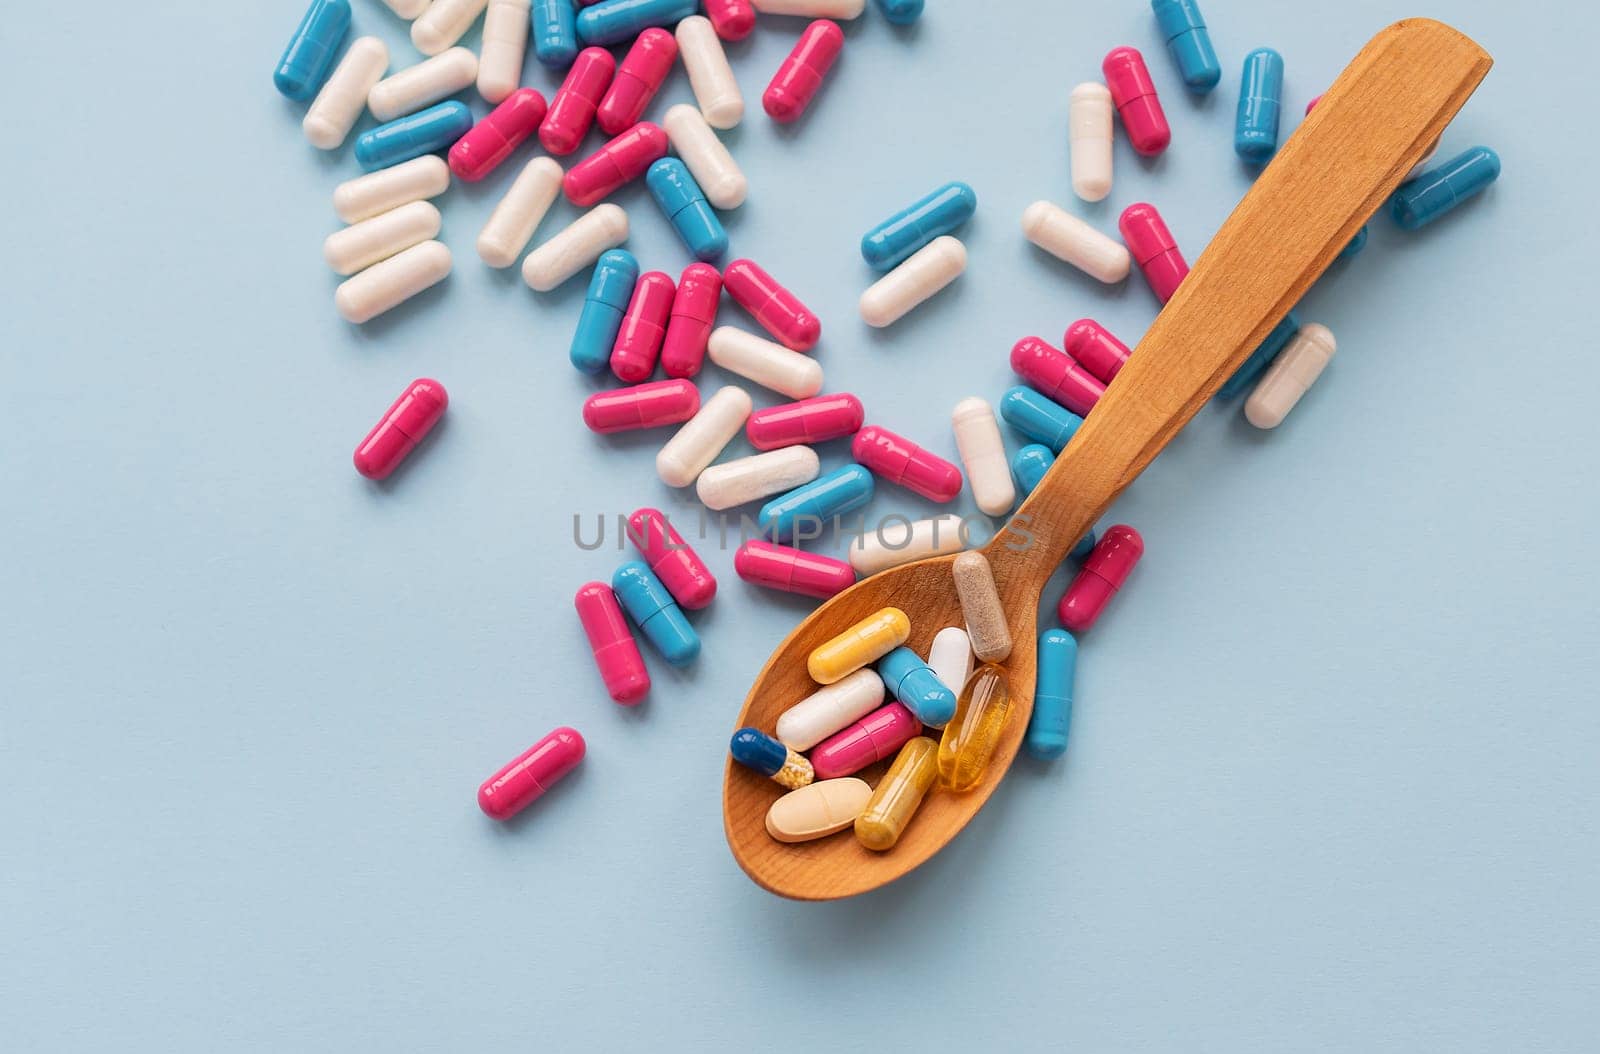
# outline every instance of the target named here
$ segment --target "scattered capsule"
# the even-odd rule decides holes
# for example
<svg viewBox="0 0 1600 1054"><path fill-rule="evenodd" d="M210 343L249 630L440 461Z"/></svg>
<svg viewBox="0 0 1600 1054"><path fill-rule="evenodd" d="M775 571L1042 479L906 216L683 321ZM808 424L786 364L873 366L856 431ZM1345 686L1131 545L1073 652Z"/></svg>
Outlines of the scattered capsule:
<svg viewBox="0 0 1600 1054"><path fill-rule="evenodd" d="M970 397L958 403L952 413L952 425L958 449L979 510L990 516L1000 516L1010 512L1016 497L1003 442L993 410L988 402L978 397Z"/></svg>
<svg viewBox="0 0 1600 1054"><path fill-rule="evenodd" d="M1141 536L1135 529L1125 525L1115 525L1107 529L1067 589L1058 606L1058 615L1065 628L1075 633L1082 633L1092 627L1140 559L1144 548Z"/></svg>
<svg viewBox="0 0 1600 1054"><path fill-rule="evenodd" d="M752 0L756 10L766 14L850 20L860 16L865 8L866 0Z"/></svg>
<svg viewBox="0 0 1600 1054"><path fill-rule="evenodd" d="M612 373L619 379L629 384L647 380L654 371L668 321L675 290L671 277L662 272L652 271L640 276L622 320L609 360ZM689 384L687 380L677 379L678 384Z"/></svg>
<svg viewBox="0 0 1600 1054"><path fill-rule="evenodd" d="M1037 678L1033 708L1024 739L1025 748L1035 757L1048 760L1060 757L1066 750L1073 700L1073 684L1078 648L1075 638L1065 630L1052 628L1042 632L1039 637L1037 654Z"/></svg>
<svg viewBox="0 0 1600 1054"><path fill-rule="evenodd" d="M703 0L702 6L720 38L729 41L745 39L753 30L756 22L755 12L749 0Z"/></svg>
<svg viewBox="0 0 1600 1054"><path fill-rule="evenodd" d="M1129 249L1082 220L1048 201L1041 200L1029 205L1022 217L1022 230L1028 240L1045 251L1105 284L1112 284L1123 281L1132 269Z"/></svg>
<svg viewBox="0 0 1600 1054"><path fill-rule="evenodd" d="M847 562L756 539L745 540L735 554L734 565L736 574L745 581L777 590L820 599L828 599L854 584L856 580L855 571Z"/></svg>
<svg viewBox="0 0 1600 1054"><path fill-rule="evenodd" d="M688 545L663 513L653 508L642 508L629 515L628 536L652 570L667 587L680 606L688 610L699 610L710 604L716 593L716 580L697 553Z"/></svg>
<svg viewBox="0 0 1600 1054"><path fill-rule="evenodd" d="M1256 349L1223 385L1218 394L1223 399L1231 398L1245 390L1278 356L1301 327L1297 317L1292 310L1273 329Z"/></svg>
<svg viewBox="0 0 1600 1054"><path fill-rule="evenodd" d="M410 34L413 44L422 54L430 56L443 52L463 37L476 19L486 8L488 0L434 0L412 23Z"/></svg>
<svg viewBox="0 0 1600 1054"><path fill-rule="evenodd" d="M790 748L799 751L806 751L825 739L882 706L885 696L885 685L878 673L870 668L863 668L830 685L824 686L781 714L776 724L776 736Z"/></svg>
<svg viewBox="0 0 1600 1054"><path fill-rule="evenodd" d="M558 727L500 769L479 787L478 804L483 812L492 819L503 821L510 819L529 806L583 760L587 746L580 733L569 727Z"/></svg>
<svg viewBox="0 0 1600 1054"><path fill-rule="evenodd" d="M950 182L939 187L891 216L867 232L860 243L863 257L872 268L881 272L891 271L920 249L941 236L953 233L971 219L977 207L977 196L970 186L962 182Z"/></svg>
<svg viewBox="0 0 1600 1054"><path fill-rule="evenodd" d="M440 241L430 240L412 246L363 270L341 283L335 292L335 307L345 320L355 324L364 323L430 288L448 276L452 267L452 256L449 249Z"/></svg>
<svg viewBox="0 0 1600 1054"><path fill-rule="evenodd" d="M357 447L354 456L355 469L369 479L380 480L389 476L431 430L442 416L448 404L448 393L438 381L424 377L410 384Z"/></svg>
<svg viewBox="0 0 1600 1054"><path fill-rule="evenodd" d="M1187 88L1198 94L1207 94L1220 82L1221 68L1197 0L1151 0L1151 5L1167 47Z"/></svg>
<svg viewBox="0 0 1600 1054"><path fill-rule="evenodd" d="M576 27L579 38L587 45L610 45L632 39L648 28L672 25L696 12L699 0L606 0L602 3L587 7L577 16Z"/></svg>
<svg viewBox="0 0 1600 1054"><path fill-rule="evenodd" d="M613 138L588 157L574 165L564 176L563 187L570 201L581 207L595 204L630 182L641 177L655 161L665 155L668 145L666 134L660 127L650 122L642 122Z"/></svg>
<svg viewBox="0 0 1600 1054"><path fill-rule="evenodd" d="M966 546L966 527L961 515L947 514L932 518L906 523L903 538L899 532L885 530L888 520L875 529L865 532L852 543L847 559L859 576L866 577L892 567L926 558L958 552Z"/></svg>
<svg viewBox="0 0 1600 1054"><path fill-rule="evenodd" d="M1336 342L1331 331L1316 322L1304 325L1266 371L1245 404L1245 418L1257 428L1268 429L1278 426L1315 382L1335 354Z"/></svg>
<svg viewBox="0 0 1600 1054"><path fill-rule="evenodd" d="M334 209L339 218L347 223L354 223L413 201L432 198L444 192L450 184L450 171L444 160L434 155L425 155L392 167L354 178L338 185L333 194Z"/></svg>
<svg viewBox="0 0 1600 1054"><path fill-rule="evenodd" d="M482 32L477 82L478 93L490 104L498 104L519 87L530 28L530 0L489 0Z"/></svg>
<svg viewBox="0 0 1600 1054"><path fill-rule="evenodd" d="M355 40L316 96L303 119L302 127L307 140L317 149L330 150L341 146L365 108L368 93L382 78L389 61L388 48L377 37L367 36Z"/></svg>
<svg viewBox="0 0 1600 1054"><path fill-rule="evenodd" d="M1037 443L1025 445L1011 459L1011 468L1019 490L1024 497L1032 493L1054 462L1055 454L1046 446Z"/></svg>
<svg viewBox="0 0 1600 1054"><path fill-rule="evenodd" d="M701 646L698 636L667 589L642 561L631 561L618 568L612 579L612 589L628 614L667 662L675 666L686 666L698 656Z"/></svg>
<svg viewBox="0 0 1600 1054"><path fill-rule="evenodd" d="M938 772L937 758L938 746L932 739L918 735L901 748L889 770L854 823L854 830L861 845L875 851L886 851L896 844L929 790L937 780Z"/></svg>
<svg viewBox="0 0 1600 1054"><path fill-rule="evenodd" d="M727 251L728 239L726 231L684 163L679 158L662 158L651 165L646 175L646 183L651 195L666 216L686 248L700 261L709 261L720 257Z"/></svg>
<svg viewBox="0 0 1600 1054"><path fill-rule="evenodd" d="M340 275L351 275L423 241L433 238L440 232L441 218L438 209L428 201L416 201L341 229L324 240L323 256L331 268Z"/></svg>
<svg viewBox="0 0 1600 1054"><path fill-rule="evenodd" d="M793 791L812 783L815 775L811 762L776 739L754 728L745 727L735 731L730 744L730 753L734 761L767 777Z"/></svg>
<svg viewBox="0 0 1600 1054"><path fill-rule="evenodd" d="M1070 356L1037 337L1025 337L1014 345L1010 357L1011 368L1044 394L1079 416L1086 416L1105 391L1104 385Z"/></svg>
<svg viewBox="0 0 1600 1054"><path fill-rule="evenodd" d="M764 329L785 346L796 351L805 351L815 346L821 335L821 321L792 293L752 260L738 259L728 265L724 273L724 287L732 299L753 316Z"/></svg>
<svg viewBox="0 0 1600 1054"><path fill-rule="evenodd" d="M1162 217L1152 204L1137 203L1124 210L1119 220L1119 228L1134 260L1138 264L1153 292L1164 305L1169 300L1188 273L1188 266Z"/></svg>
<svg viewBox="0 0 1600 1054"><path fill-rule="evenodd" d="M638 264L632 253L621 249L613 249L602 254L596 264L571 346L570 359L575 367L587 373L597 373L606 367L622 323L623 315L632 297L639 273Z"/></svg>
<svg viewBox="0 0 1600 1054"><path fill-rule="evenodd" d="M596 121L607 135L616 135L638 122L666 79L677 57L678 47L672 33L660 28L649 28L639 35L618 68L597 110Z"/></svg>
<svg viewBox="0 0 1600 1054"><path fill-rule="evenodd" d="M1075 321L1065 330L1063 350L1104 384L1109 385L1131 355L1128 347L1097 322L1088 318Z"/></svg>
<svg viewBox="0 0 1600 1054"><path fill-rule="evenodd" d="M869 426L860 430L852 442L852 457L877 475L905 487L934 502L945 503L956 499L962 487L963 478L959 467L885 428Z"/></svg>
<svg viewBox="0 0 1600 1054"><path fill-rule="evenodd" d="M717 209L730 210L739 207L747 197L748 181L730 153L696 107L678 103L668 109L662 121L673 147L684 161L711 204Z"/></svg>
<svg viewBox="0 0 1600 1054"><path fill-rule="evenodd" d="M532 32L535 56L541 64L551 67L564 67L572 62L578 51L576 16L572 0L534 0L531 13Z"/></svg>
<svg viewBox="0 0 1600 1054"><path fill-rule="evenodd" d="M368 95L368 108L376 120L389 121L442 100L472 85L477 77L477 56L467 48L457 46L393 74L373 86Z"/></svg>
<svg viewBox="0 0 1600 1054"><path fill-rule="evenodd" d="M551 154L560 156L570 154L576 150L591 127L598 108L613 78L616 60L602 47L588 47L579 53L551 102L539 129L539 140Z"/></svg>
<svg viewBox="0 0 1600 1054"><path fill-rule="evenodd" d="M878 0L878 5L886 20L895 25L911 25L923 14L925 0Z"/></svg>
<svg viewBox="0 0 1600 1054"><path fill-rule="evenodd" d="M491 172L536 131L548 109L543 95L533 88L522 88L513 92L453 145L447 155L452 172L466 182L481 180Z"/></svg>
<svg viewBox="0 0 1600 1054"><path fill-rule="evenodd" d="M758 522L764 533L773 540L814 538L820 536L822 525L868 504L873 496L874 485L872 474L858 464L845 465L770 501L759 511Z"/></svg>
<svg viewBox="0 0 1600 1054"><path fill-rule="evenodd" d="M625 705L635 705L649 692L650 679L643 660L614 592L606 583L595 581L581 586L575 596L574 603L603 681L612 700Z"/></svg>
<svg viewBox="0 0 1600 1054"><path fill-rule="evenodd" d="M1028 439L1045 445L1058 455L1082 426L1083 419L1028 386L1015 386L1007 391L1000 401L1000 413L1007 423Z"/></svg>
<svg viewBox="0 0 1600 1054"><path fill-rule="evenodd" d="M952 564L952 572L973 653L981 662L1003 662L1011 653L1012 641L1005 615L1005 609L998 592L989 561L980 550L961 553Z"/></svg>
<svg viewBox="0 0 1600 1054"><path fill-rule="evenodd" d="M763 95L763 108L772 119L780 123L789 123L799 119L810 105L844 47L844 35L837 23L820 18L808 25L774 75Z"/></svg>
<svg viewBox="0 0 1600 1054"><path fill-rule="evenodd" d="M722 290L722 277L716 268L704 263L694 263L685 268L680 277L674 298L660 359L663 370L670 377L693 377L699 372L706 354L708 340L713 328Z"/></svg>
<svg viewBox="0 0 1600 1054"><path fill-rule="evenodd" d="M864 410L858 398L848 393L834 393L765 408L751 414L746 427L746 436L753 447L763 451L798 444L813 445L855 433L860 429L864 418Z"/></svg>
<svg viewBox="0 0 1600 1054"><path fill-rule="evenodd" d="M1004 728L1010 705L1009 677L1003 668L990 662L978 667L964 686L954 715L944 729L938 752L939 783L943 788L959 792L973 789L983 780Z"/></svg>
<svg viewBox="0 0 1600 1054"><path fill-rule="evenodd" d="M1486 147L1475 146L1419 176L1414 177L1400 187L1391 200L1390 209L1394 222L1403 229L1411 231L1420 229L1481 192L1497 180L1501 172L1501 162L1496 152Z"/></svg>
<svg viewBox="0 0 1600 1054"><path fill-rule="evenodd" d="M677 46L697 105L711 127L725 130L738 126L745 112L743 98L719 38L709 20L699 15L691 15L678 23L676 31Z"/></svg>
<svg viewBox="0 0 1600 1054"><path fill-rule="evenodd" d="M432 0L381 0L385 5L392 10L397 17L409 21L413 20L425 11Z"/></svg>
<svg viewBox="0 0 1600 1054"><path fill-rule="evenodd" d="M1170 128L1142 53L1131 47L1119 47L1109 53L1101 65L1104 78L1133 148L1143 156L1159 155L1170 143Z"/></svg>
<svg viewBox="0 0 1600 1054"><path fill-rule="evenodd" d="M492 268L506 268L514 264L561 192L562 171L559 164L549 157L540 155L529 160L495 208L479 235L476 246L480 258Z"/></svg>
<svg viewBox="0 0 1600 1054"><path fill-rule="evenodd" d="M1251 51L1245 58L1235 126L1235 151L1246 162L1265 164L1277 150L1283 86L1284 64L1282 57L1274 49L1262 47Z"/></svg>
<svg viewBox="0 0 1600 1054"><path fill-rule="evenodd" d="M1100 82L1086 82L1075 87L1069 99L1069 139L1072 187L1077 196L1086 201L1097 202L1109 195L1113 184L1113 104L1109 90Z"/></svg>
<svg viewBox="0 0 1600 1054"><path fill-rule="evenodd" d="M836 833L850 826L872 795L872 788L860 779L846 777L817 781L783 795L773 802L766 815L765 826L770 836L779 842L796 843L810 841Z"/></svg>
<svg viewBox="0 0 1600 1054"><path fill-rule="evenodd" d="M701 472L715 461L725 447L741 430L751 410L752 402L748 393L736 386L729 385L719 389L658 453L656 461L658 476L670 487L684 487L694 482Z"/></svg>
<svg viewBox="0 0 1600 1054"><path fill-rule="evenodd" d="M582 412L584 422L592 431L603 434L659 427L683 422L693 417L699 408L699 394L693 384L687 380L675 379L637 385L617 390L597 392L585 401Z"/></svg>
<svg viewBox="0 0 1600 1054"><path fill-rule="evenodd" d="M612 203L603 203L590 210L531 252L523 261L522 276L529 287L538 292L547 292L557 287L597 260L602 253L619 245L626 240L630 228L626 211Z"/></svg>
<svg viewBox="0 0 1600 1054"><path fill-rule="evenodd" d="M967 262L967 248L953 236L941 236L919 250L867 289L859 300L859 313L866 324L879 328L893 324L916 307L930 299L958 278L965 270Z"/></svg>
<svg viewBox="0 0 1600 1054"><path fill-rule="evenodd" d="M354 151L355 158L364 171L371 172L447 148L469 131L473 123L470 109L461 101L451 100L380 125L361 134L355 142Z"/></svg>
<svg viewBox="0 0 1600 1054"><path fill-rule="evenodd" d="M713 363L720 367L793 399L804 399L815 395L821 390L824 378L821 363L801 353L732 326L720 326L712 332L707 343L707 351Z"/></svg>
<svg viewBox="0 0 1600 1054"><path fill-rule="evenodd" d="M885 607L861 620L814 650L808 658L808 670L812 679L821 684L830 684L861 668L871 664L905 643L910 633L910 622L904 612L895 607Z"/></svg>
<svg viewBox="0 0 1600 1054"><path fill-rule="evenodd" d="M313 0L283 52L273 77L274 85L281 94L293 100L302 101L312 98L322 86L333 66L338 49L348 31L351 20L351 9L348 0Z"/></svg>
<svg viewBox="0 0 1600 1054"><path fill-rule="evenodd" d="M878 672L888 692L911 711L924 725L939 727L944 725L954 713L957 701L957 693L945 684L927 663L909 648L901 646L892 650L879 661Z"/></svg>
<svg viewBox="0 0 1600 1054"><path fill-rule="evenodd" d="M816 452L805 446L794 446L740 458L713 466L703 471L696 482L696 495L709 510L720 511L790 490L817 477L821 468Z"/></svg>
<svg viewBox="0 0 1600 1054"><path fill-rule="evenodd" d="M951 626L939 631L931 642L927 663L941 682L957 697L973 669L974 659L969 635L964 628Z"/></svg>
<svg viewBox="0 0 1600 1054"><path fill-rule="evenodd" d="M850 775L893 755L907 742L922 732L922 725L902 703L892 702L876 710L825 740L811 752L812 763L819 778L830 779Z"/></svg>

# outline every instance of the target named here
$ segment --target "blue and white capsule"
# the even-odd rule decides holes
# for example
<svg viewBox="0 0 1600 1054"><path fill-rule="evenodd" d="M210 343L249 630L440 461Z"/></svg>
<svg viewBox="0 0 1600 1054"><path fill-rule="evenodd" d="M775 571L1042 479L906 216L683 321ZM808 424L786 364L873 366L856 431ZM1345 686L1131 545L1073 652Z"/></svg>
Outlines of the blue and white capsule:
<svg viewBox="0 0 1600 1054"><path fill-rule="evenodd" d="M700 0L604 0L586 8L576 17L576 31L581 42L586 45L606 46L630 40L649 27L671 27L681 20L697 12Z"/></svg>
<svg viewBox="0 0 1600 1054"><path fill-rule="evenodd" d="M1405 230L1414 231L1432 222L1481 192L1497 180L1501 171L1501 163L1496 151L1482 146L1474 147L1402 184L1391 200L1390 211L1395 223Z"/></svg>
<svg viewBox="0 0 1600 1054"><path fill-rule="evenodd" d="M891 651L879 661L878 672L888 691L925 725L942 727L953 717L958 701L956 692L942 681L930 666L911 650L902 646Z"/></svg>
<svg viewBox="0 0 1600 1054"><path fill-rule="evenodd" d="M824 475L766 503L758 515L759 526L773 541L782 541L798 533L811 538L819 536L822 525L835 518L865 506L873 498L874 482L872 474L861 465L852 463Z"/></svg>
<svg viewBox="0 0 1600 1054"><path fill-rule="evenodd" d="M953 181L942 186L890 217L867 232L861 241L861 251L866 263L879 272L889 271L940 236L953 233L972 218L977 205L975 190L963 182Z"/></svg>
<svg viewBox="0 0 1600 1054"><path fill-rule="evenodd" d="M473 122L471 111L465 103L451 100L378 126L358 136L354 148L355 158L365 172L377 171L426 154L447 149L471 129Z"/></svg>
<svg viewBox="0 0 1600 1054"><path fill-rule="evenodd" d="M1074 637L1064 629L1052 628L1040 633L1037 655L1037 676L1033 709L1025 734L1024 745L1032 756L1047 760L1058 758L1066 751L1073 703L1073 692L1078 646Z"/></svg>
<svg viewBox="0 0 1600 1054"><path fill-rule="evenodd" d="M1261 374L1283 350L1301 327L1297 317L1292 310L1268 335L1264 341L1224 384L1218 393L1221 398L1231 398L1241 392Z"/></svg>
<svg viewBox="0 0 1600 1054"><path fill-rule="evenodd" d="M815 773L810 761L778 740L754 728L746 727L738 730L733 734L730 744L730 753L734 761L772 779L786 788L797 789L813 782Z"/></svg>
<svg viewBox="0 0 1600 1054"><path fill-rule="evenodd" d="M1032 388L1025 386L1015 386L1007 391L999 402L1000 416L1026 438L1044 445L1056 454L1060 453L1082 425L1083 418L1071 412Z"/></svg>
<svg viewBox="0 0 1600 1054"><path fill-rule="evenodd" d="M554 68L565 68L571 64L578 51L578 41L576 27L576 13L573 0L533 0L530 14L532 42L536 59L543 65Z"/></svg>
<svg viewBox="0 0 1600 1054"><path fill-rule="evenodd" d="M682 667L689 664L698 656L701 646L698 636L665 586L643 561L632 561L619 567L612 577L612 588L622 606L651 643L669 664Z"/></svg>
<svg viewBox="0 0 1600 1054"><path fill-rule="evenodd" d="M284 96L299 101L311 99L320 89L331 71L339 48L350 27L351 9L348 0L313 0L285 49L273 76L275 87Z"/></svg>
<svg viewBox="0 0 1600 1054"><path fill-rule="evenodd" d="M570 358L574 367L586 373L599 373L607 367L627 307L632 297L639 275L639 265L634 255L626 250L614 249L602 254L596 263L570 349Z"/></svg>
<svg viewBox="0 0 1600 1054"><path fill-rule="evenodd" d="M1151 0L1151 6L1168 49L1188 90L1198 94L1208 94L1220 82L1221 68L1197 0Z"/></svg>
<svg viewBox="0 0 1600 1054"><path fill-rule="evenodd" d="M913 24L922 15L925 5L923 0L876 0L887 22L901 26Z"/></svg>
<svg viewBox="0 0 1600 1054"><path fill-rule="evenodd" d="M698 261L711 262L721 257L728 249L728 236L718 217L709 204L702 190L683 162L674 156L654 162L646 173L646 185L657 204L668 218L679 237Z"/></svg>
<svg viewBox="0 0 1600 1054"><path fill-rule="evenodd" d="M1263 164L1270 160L1277 150L1282 103L1284 64L1282 57L1271 48L1257 48L1246 56L1236 117L1235 152L1248 163Z"/></svg>

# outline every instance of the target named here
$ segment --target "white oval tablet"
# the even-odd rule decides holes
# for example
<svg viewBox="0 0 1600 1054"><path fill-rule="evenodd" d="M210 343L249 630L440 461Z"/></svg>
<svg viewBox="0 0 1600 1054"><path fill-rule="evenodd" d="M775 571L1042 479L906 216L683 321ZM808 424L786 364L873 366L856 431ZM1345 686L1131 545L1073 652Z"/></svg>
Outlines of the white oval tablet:
<svg viewBox="0 0 1600 1054"><path fill-rule="evenodd" d="M850 827L869 801L873 790L866 782L853 776L815 782L778 798L768 810L765 823L769 835L779 841L789 843L803 842L827 836Z"/></svg>

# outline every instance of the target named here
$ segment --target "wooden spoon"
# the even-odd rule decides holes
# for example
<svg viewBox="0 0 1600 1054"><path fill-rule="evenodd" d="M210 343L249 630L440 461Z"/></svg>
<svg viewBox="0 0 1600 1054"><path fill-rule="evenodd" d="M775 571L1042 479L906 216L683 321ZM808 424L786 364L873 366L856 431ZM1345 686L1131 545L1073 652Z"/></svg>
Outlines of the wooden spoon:
<svg viewBox="0 0 1600 1054"><path fill-rule="evenodd" d="M729 761L722 803L726 836L738 864L762 887L786 897L818 901L863 893L898 878L933 856L973 818L1006 773L1020 745L1031 711L1035 674L1036 617L1042 586L1067 552L1281 320L1427 151L1487 73L1493 61L1473 40L1436 21L1412 18L1384 29L1356 57L1235 209L1066 449L1006 527L986 547L1016 646L1007 662L1012 694L1008 723L982 784L965 794L933 790L895 848L883 854L864 849L849 832L801 845L776 842L764 830L764 814L783 788ZM760 673L736 722L772 731L780 714L817 688L807 674L807 657L815 647L870 613L890 605L906 611L913 625L909 646L923 656L939 629L964 624L951 575L951 556L901 566L870 577L823 604L785 639ZM874 784L886 766L881 764L860 774Z"/></svg>

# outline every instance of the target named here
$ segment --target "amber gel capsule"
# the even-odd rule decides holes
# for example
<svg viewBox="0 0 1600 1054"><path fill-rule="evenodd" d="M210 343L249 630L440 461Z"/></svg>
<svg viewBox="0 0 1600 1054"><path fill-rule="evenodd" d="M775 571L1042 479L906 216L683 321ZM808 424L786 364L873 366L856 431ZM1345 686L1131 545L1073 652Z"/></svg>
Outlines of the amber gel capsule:
<svg viewBox="0 0 1600 1054"><path fill-rule="evenodd" d="M857 839L865 848L880 851L891 849L899 839L937 777L937 745L928 737L918 736L905 744L854 824Z"/></svg>
<svg viewBox="0 0 1600 1054"><path fill-rule="evenodd" d="M985 663L973 673L961 694L955 715L945 727L938 753L939 783L945 788L956 791L969 791L981 782L997 745L1009 711L1010 695L1009 677L1002 667Z"/></svg>

